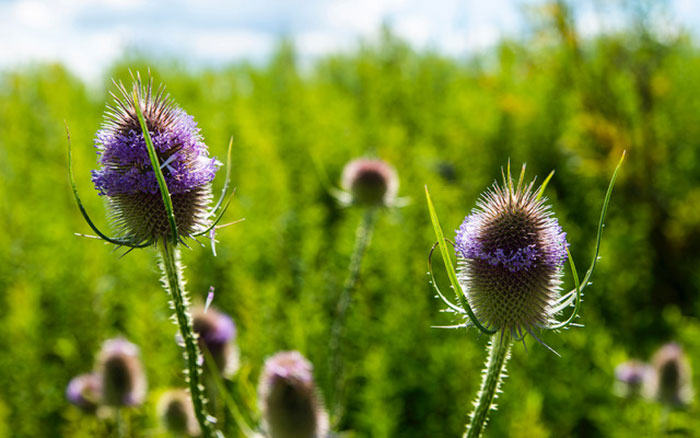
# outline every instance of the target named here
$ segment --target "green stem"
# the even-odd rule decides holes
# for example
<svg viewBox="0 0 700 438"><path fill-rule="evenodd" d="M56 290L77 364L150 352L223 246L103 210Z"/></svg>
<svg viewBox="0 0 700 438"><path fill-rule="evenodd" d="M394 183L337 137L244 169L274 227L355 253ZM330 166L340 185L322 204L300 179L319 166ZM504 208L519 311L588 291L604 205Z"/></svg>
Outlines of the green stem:
<svg viewBox="0 0 700 438"><path fill-rule="evenodd" d="M116 423L116 430L118 438L127 438L127 430L124 418L123 411L120 407L117 407L115 411Z"/></svg>
<svg viewBox="0 0 700 438"><path fill-rule="evenodd" d="M191 316L189 310L189 300L185 291L181 265L179 261L180 256L177 248L171 245L167 238L163 238L160 249L161 257L161 268L164 274L163 283L171 298L171 304L174 309L184 346L184 356L187 363L186 373L196 417L202 431L202 438L210 438L221 436L209 419L203 385L201 384L202 370L200 365L202 357L192 325Z"/></svg>
<svg viewBox="0 0 700 438"><path fill-rule="evenodd" d="M499 331L496 335L492 336L489 347L489 353L485 370L484 370L482 383L475 404L475 408L470 417L470 422L462 438L479 438L484 429L489 411L495 406L494 401L504 376L506 364L510 356L511 340L511 334L507 331Z"/></svg>
<svg viewBox="0 0 700 438"><path fill-rule="evenodd" d="M356 231L356 240L349 268L349 274L346 280L337 304L336 317L333 323L329 345L330 349L331 378L333 382L329 399L330 399L331 413L342 417L339 399L343 384L342 367L342 355L340 351L341 341L345 325L346 315L352 298L351 294L359 277L363 256L370 241L376 218L377 208L368 208Z"/></svg>

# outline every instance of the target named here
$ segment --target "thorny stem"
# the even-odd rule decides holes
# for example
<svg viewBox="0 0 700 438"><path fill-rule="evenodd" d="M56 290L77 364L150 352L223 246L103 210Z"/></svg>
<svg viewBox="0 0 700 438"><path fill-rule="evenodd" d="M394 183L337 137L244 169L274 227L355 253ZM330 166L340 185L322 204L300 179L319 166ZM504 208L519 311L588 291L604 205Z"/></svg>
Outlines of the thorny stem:
<svg viewBox="0 0 700 438"><path fill-rule="evenodd" d="M187 363L186 373L195 415L202 431L202 438L222 437L221 433L217 431L209 419L206 407L206 399L204 393L204 388L201 383L202 371L200 364L202 358L192 324L191 316L189 310L189 300L186 293L182 276L182 270L179 260L179 250L170 243L166 237L161 242L160 252L161 256L161 268L164 274L163 283L171 298L171 304L173 308L184 344L184 356Z"/></svg>
<svg viewBox="0 0 700 438"><path fill-rule="evenodd" d="M484 429L489 411L495 407L494 402L504 376L506 364L510 356L510 349L512 344L510 331L503 330L491 337L489 348L489 353L485 369L483 371L483 380L475 404L475 409L470 415L470 422L462 438L479 438Z"/></svg>
<svg viewBox="0 0 700 438"><path fill-rule="evenodd" d="M333 382L329 399L332 414L337 414L336 421L342 416L342 409L340 401L343 383L342 357L341 350L341 340L345 325L346 315L352 298L351 294L359 277L363 256L370 241L376 218L377 208L373 207L367 209L356 231L356 238L349 268L349 273L338 301L329 344L330 348L330 360L331 378Z"/></svg>

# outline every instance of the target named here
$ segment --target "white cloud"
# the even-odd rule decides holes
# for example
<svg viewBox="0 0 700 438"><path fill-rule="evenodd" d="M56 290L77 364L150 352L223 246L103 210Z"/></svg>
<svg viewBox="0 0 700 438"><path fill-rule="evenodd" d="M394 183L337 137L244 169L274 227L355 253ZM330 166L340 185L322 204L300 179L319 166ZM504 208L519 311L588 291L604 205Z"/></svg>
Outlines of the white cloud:
<svg viewBox="0 0 700 438"><path fill-rule="evenodd" d="M235 0L224 2L213 0L13 0L0 3L0 69L33 61L61 61L85 78L97 79L105 67L122 53L125 47L140 47L150 52L197 62L220 63L245 57L254 60L264 60L274 48L280 36L292 36L302 57L307 59L356 46L358 39L374 39L382 24L386 23L402 38L419 48L429 47L451 55L458 55L492 46L503 36L516 36L523 26L523 16L520 10L524 0L434 0L429 2L421 0ZM693 0L672 0L671 5L679 20L687 26L697 28L700 21L700 3ZM602 30L600 17L588 8L577 18L582 34L592 35ZM607 17L604 25L615 24L616 17ZM527 4L538 4L545 0L533 0Z"/></svg>

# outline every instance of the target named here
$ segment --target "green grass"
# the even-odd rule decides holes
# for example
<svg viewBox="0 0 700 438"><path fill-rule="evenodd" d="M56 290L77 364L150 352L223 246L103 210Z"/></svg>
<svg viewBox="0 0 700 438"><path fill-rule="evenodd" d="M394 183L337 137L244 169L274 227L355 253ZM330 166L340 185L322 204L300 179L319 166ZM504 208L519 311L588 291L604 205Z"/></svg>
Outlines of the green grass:
<svg viewBox="0 0 700 438"><path fill-rule="evenodd" d="M362 437L459 437L478 386L486 339L476 331L430 329L431 325L453 325L427 280L426 259L435 238L423 195L427 184L448 239L510 158L515 167L527 161L528 175L543 178L556 169L546 192L568 236L574 261L584 266L593 254L600 208L609 179L623 150L629 151L609 207L598 266L581 305L581 328L542 333L543 340L563 355L561 359L528 338L528 350L516 345L497 411L491 415L487 436L613 437L648 436L660 427L661 409L653 403L621 401L612 394L614 366L632 356L647 360L664 341L677 340L700 369L700 252L700 51L686 39L660 42L647 34L620 34L573 45L554 25L544 27L545 41L508 42L470 62L413 50L387 32L382 41L352 53L324 58L302 75L292 49L284 43L266 66L241 65L191 72L164 61L149 65L156 80L164 82L173 98L196 119L213 154L224 161L230 136L234 136L231 179L236 192L224 222L246 217L246 221L218 232L217 258L197 244L183 254L190 293L203 301L211 284L217 288L214 305L234 316L246 376L240 378L236 397L254 405L253 390L264 358L282 349L298 349L312 361L323 393L330 387L328 344L333 312L345 278L361 210L339 207L329 192L349 159L370 153L393 163L401 179L400 195L413 200L407 207L380 213L346 324L347 413L340 427ZM66 403L63 390L72 376L90 370L101 341L121 333L140 346L152 394L145 406L130 413L134 436L162 437L153 411L158 393L170 385L182 386L183 361L176 345L166 295L159 286L155 249L134 250L123 258L108 245L72 234L91 232L74 202L67 171L66 121L72 133L74 174L85 207L100 229L109 230L103 202L92 189L89 170L97 165L92 142L111 88L109 78L128 81L127 67L146 72L147 60L126 58L104 77L103 87L91 90L60 66L48 65L5 72L0 79L0 238L0 437L94 437L98 422ZM671 412L669 426L687 437L700 430L700 405L696 400L687 411ZM434 264L438 283L445 289L450 283L439 261ZM216 194L223 184L223 172L215 182Z"/></svg>

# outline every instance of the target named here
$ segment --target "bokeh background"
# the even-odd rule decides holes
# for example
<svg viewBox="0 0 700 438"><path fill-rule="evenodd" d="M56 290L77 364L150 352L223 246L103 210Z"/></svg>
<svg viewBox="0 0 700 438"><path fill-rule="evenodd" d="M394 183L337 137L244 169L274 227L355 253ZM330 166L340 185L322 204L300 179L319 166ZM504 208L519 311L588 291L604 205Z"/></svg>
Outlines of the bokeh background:
<svg viewBox="0 0 700 438"><path fill-rule="evenodd" d="M217 256L197 245L184 252L189 291L201 301L212 286L216 287L214 305L234 317L243 367L229 387L255 419L255 388L263 359L282 349L298 349L312 361L322 394L329 390L328 343L335 304L346 275L361 210L341 207L331 195L346 161L359 156L378 156L394 164L401 179L400 195L412 200L405 208L381 211L348 317L346 414L338 428L358 437L460 437L479 383L487 339L473 331L431 329L431 325L453 324L428 284L425 259L434 240L422 189L428 185L445 230L455 230L509 158L516 166L526 162L528 177L556 172L546 192L571 243L572 253L581 272L591 259L600 207L608 181L624 149L628 155L611 202L598 268L586 293L579 328L540 336L563 356L559 358L531 339L515 347L497 412L491 415L487 437L597 437L662 436L663 408L654 402L621 399L612 393L615 366L631 357L646 360L667 340L680 343L694 367L700 367L700 58L695 35L672 17L679 3L617 2L605 25L590 33L578 2L536 2L520 13L517 34L497 33L494 42L455 54L436 42L421 45L388 23L373 23L372 37L356 37L349 47L334 46L312 57L292 34L277 36L268 54L254 59L199 62L145 45L126 49L102 68L84 70L69 61L5 63L0 78L0 315L0 437L100 437L99 420L66 403L64 389L73 376L90 370L102 340L122 334L140 346L150 386L148 403L130 412L133 437L167 437L156 422L155 401L164 388L181 385L183 365L152 248L124 255L97 241L77 237L72 233L89 231L76 206L68 183L65 123L71 130L76 178L84 203L100 226L108 228L103 201L92 188L89 170L97 166L93 141L114 79L129 81L128 69L151 73L200 125L213 155L224 157L229 138L234 137L232 177L237 192L227 217L246 221L218 232ZM700 436L700 402L667 414L667 436ZM693 375L695 389L700 391L700 370ZM438 263L438 282L448 285ZM213 183L218 192L224 175Z"/></svg>

